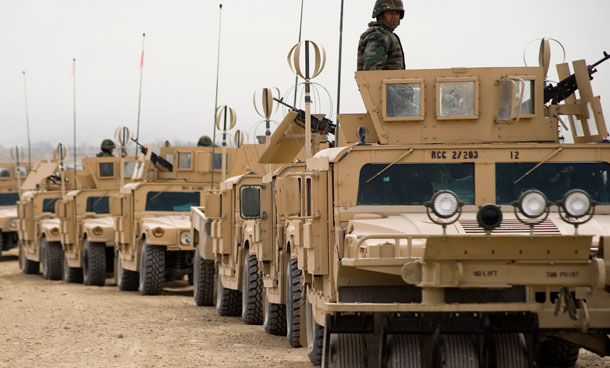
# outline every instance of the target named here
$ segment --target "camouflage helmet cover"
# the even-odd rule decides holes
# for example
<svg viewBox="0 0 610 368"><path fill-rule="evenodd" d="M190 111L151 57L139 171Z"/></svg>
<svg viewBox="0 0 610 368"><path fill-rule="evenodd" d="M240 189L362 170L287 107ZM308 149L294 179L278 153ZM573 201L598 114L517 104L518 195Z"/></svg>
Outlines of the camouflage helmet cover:
<svg viewBox="0 0 610 368"><path fill-rule="evenodd" d="M203 136L201 136L198 141L197 146L211 146L212 142L211 138L209 136L205 135Z"/></svg>
<svg viewBox="0 0 610 368"><path fill-rule="evenodd" d="M104 139L101 144L101 150L104 151L109 151L115 148L115 144L112 140L108 139Z"/></svg>
<svg viewBox="0 0 610 368"><path fill-rule="evenodd" d="M376 0L374 8L372 15L372 18L376 18L380 15L385 11L390 10L396 10L400 11L400 19L403 19L405 11L402 0Z"/></svg>

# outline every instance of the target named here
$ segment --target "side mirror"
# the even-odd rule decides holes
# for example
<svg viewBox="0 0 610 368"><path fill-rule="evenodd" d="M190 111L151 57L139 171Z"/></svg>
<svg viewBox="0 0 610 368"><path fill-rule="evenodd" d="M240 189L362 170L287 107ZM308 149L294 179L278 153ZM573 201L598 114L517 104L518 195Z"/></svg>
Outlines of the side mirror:
<svg viewBox="0 0 610 368"><path fill-rule="evenodd" d="M245 185L241 187L240 194L240 216L244 219L256 219L260 218L260 186L256 185Z"/></svg>
<svg viewBox="0 0 610 368"><path fill-rule="evenodd" d="M110 215L115 216L121 216L122 214L122 207L121 198L118 196L110 196L109 199L109 211Z"/></svg>
<svg viewBox="0 0 610 368"><path fill-rule="evenodd" d="M205 200L205 214L207 218L220 218L222 215L221 205L222 203L222 197L220 192L207 192Z"/></svg>

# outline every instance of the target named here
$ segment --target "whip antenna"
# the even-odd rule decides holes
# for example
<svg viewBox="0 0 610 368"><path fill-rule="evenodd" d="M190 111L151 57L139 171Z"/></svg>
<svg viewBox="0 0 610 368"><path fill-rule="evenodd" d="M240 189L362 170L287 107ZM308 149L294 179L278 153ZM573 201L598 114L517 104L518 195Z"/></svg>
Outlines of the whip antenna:
<svg viewBox="0 0 610 368"><path fill-rule="evenodd" d="M73 66L72 70L73 82L73 132L74 138L73 136L74 158L74 189L77 189L77 152L76 143L77 145L76 138L76 60L77 59L73 58ZM63 189L63 183L62 186Z"/></svg>
<svg viewBox="0 0 610 368"><path fill-rule="evenodd" d="M222 9L222 4L219 4L219 29L218 34L217 57L216 80L215 100L214 115L215 113L214 119L215 123L217 117L216 115L218 111L218 98L219 76L219 65L220 57L221 35L221 31ZM214 124L213 134L212 143L213 141L212 148L212 163L211 184L212 188L214 184L214 169L213 165L215 152L216 128L216 124Z"/></svg>
<svg viewBox="0 0 610 368"><path fill-rule="evenodd" d="M28 172L32 171L31 170L31 146L30 135L29 116L27 88L26 77L26 71L23 71L24 88L25 104L26 129L27 130L28 152Z"/></svg>
<svg viewBox="0 0 610 368"><path fill-rule="evenodd" d="M143 33L142 36L142 45L141 58L139 67L140 71L139 92L138 103L137 124L136 137L136 141L139 141L140 124L141 106L142 89L143 73L144 50L145 40L145 33ZM136 151L136 157L137 155L137 145L135 149Z"/></svg>

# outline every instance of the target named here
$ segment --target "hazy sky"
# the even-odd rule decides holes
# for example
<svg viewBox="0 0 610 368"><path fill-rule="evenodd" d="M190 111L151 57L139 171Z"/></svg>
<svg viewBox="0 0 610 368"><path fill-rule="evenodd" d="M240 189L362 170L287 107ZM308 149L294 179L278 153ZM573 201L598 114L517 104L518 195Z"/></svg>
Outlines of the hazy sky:
<svg viewBox="0 0 610 368"><path fill-rule="evenodd" d="M135 131L138 106L139 66L143 31L146 35L140 136L143 142L165 140L195 143L201 134L212 135L220 1L202 0L0 0L0 146L26 145L23 70L27 71L27 82L32 142L47 141L72 143L73 99L72 58L76 58L77 139L79 143L96 143L107 137L111 139L117 126L126 125ZM407 69L465 66L522 66L524 49L534 39L547 36L561 41L566 48L568 61L584 58L590 63L602 57L602 50L610 51L610 32L607 21L610 5L609 0L506 0L461 0L407 1L405 18L397 30L405 48ZM227 0L223 2L219 102L233 107L237 113L237 128L251 133L260 121L252 105L252 93L264 87L277 87L284 93L295 82L286 61L287 52L297 42L300 0ZM327 67L315 81L327 88L335 107L337 87L340 0L304 0L303 39L311 39L326 48ZM374 0L345 0L341 112L363 112L364 108L353 77L358 39L370 20ZM594 93L601 96L607 118L610 122L610 61L599 67L593 83ZM530 64L537 63L537 44L531 44L526 55ZM553 64L562 61L561 50L555 46ZM272 118L282 120L281 111Z"/></svg>

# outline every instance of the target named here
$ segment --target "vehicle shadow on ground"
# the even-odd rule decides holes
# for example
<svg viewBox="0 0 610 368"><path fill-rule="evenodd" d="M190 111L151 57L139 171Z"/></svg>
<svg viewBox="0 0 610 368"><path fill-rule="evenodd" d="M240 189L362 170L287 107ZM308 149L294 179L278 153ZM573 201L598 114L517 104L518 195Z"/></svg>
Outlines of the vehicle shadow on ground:
<svg viewBox="0 0 610 368"><path fill-rule="evenodd" d="M18 261L18 256L14 255L3 255L1 256L0 257L0 262L3 262Z"/></svg>
<svg viewBox="0 0 610 368"><path fill-rule="evenodd" d="M189 285L187 281L183 280L175 280L173 281L168 281L163 284L163 288L162 295L166 295L171 296L171 295L180 296L193 296L193 288Z"/></svg>

